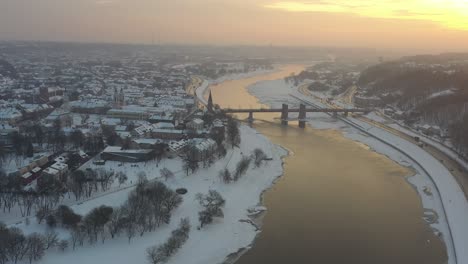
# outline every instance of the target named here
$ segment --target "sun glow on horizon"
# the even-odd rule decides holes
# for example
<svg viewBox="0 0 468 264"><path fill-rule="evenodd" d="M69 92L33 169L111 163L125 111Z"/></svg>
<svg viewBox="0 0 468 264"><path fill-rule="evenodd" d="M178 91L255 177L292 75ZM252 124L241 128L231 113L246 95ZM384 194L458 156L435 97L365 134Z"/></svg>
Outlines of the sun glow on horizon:
<svg viewBox="0 0 468 264"><path fill-rule="evenodd" d="M319 0L315 1L281 1L270 4L264 5L265 8L281 10L289 12L316 12L339 13L346 13L366 17L386 19L415 20L426 21L434 23L446 28L458 30L468 30L468 0L382 0L378 1L372 0Z"/></svg>

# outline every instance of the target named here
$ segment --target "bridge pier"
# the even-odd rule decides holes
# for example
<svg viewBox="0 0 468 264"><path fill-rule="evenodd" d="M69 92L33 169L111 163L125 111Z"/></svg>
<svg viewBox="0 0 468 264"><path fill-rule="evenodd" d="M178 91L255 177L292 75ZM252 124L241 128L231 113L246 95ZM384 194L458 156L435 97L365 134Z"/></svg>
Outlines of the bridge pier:
<svg viewBox="0 0 468 264"><path fill-rule="evenodd" d="M287 126L288 124L288 105L286 104L282 104L281 119L281 125Z"/></svg>
<svg viewBox="0 0 468 264"><path fill-rule="evenodd" d="M249 112L248 121L250 123L252 123L254 121L253 112L251 112L253 111Z"/></svg>
<svg viewBox="0 0 468 264"><path fill-rule="evenodd" d="M338 118L338 115L342 115L346 117L353 114L358 113L369 113L372 109L346 108L313 108L307 109L305 104L301 104L299 108L289 108L287 104L282 104L282 108L264 109L263 108L257 109L220 109L221 113L230 114L237 113L248 114L248 120L253 122L254 118L254 113L281 113L281 125L287 125L291 119L289 119L289 112L294 113L298 113L299 128L305 127L307 122L306 117L307 112L322 113L328 113L333 115L333 117Z"/></svg>
<svg viewBox="0 0 468 264"><path fill-rule="evenodd" d="M299 121L299 127L301 128L305 128L306 124L306 111L305 106L304 104L300 104L299 113L299 117L298 115Z"/></svg>

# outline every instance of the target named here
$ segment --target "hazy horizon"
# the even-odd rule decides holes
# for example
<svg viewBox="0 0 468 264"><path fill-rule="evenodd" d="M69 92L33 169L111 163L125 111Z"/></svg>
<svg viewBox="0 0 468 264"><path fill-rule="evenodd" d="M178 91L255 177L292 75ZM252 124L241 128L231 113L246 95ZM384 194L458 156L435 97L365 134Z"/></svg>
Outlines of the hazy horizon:
<svg viewBox="0 0 468 264"><path fill-rule="evenodd" d="M172 44L209 45L299 46L303 47L314 46L353 47L432 52L468 51L468 0L409 0L405 1L335 0L280 1L274 0L249 1L245 0L181 0L177 1L145 0L83 0L79 1L67 0L1 0L0 5L0 40L57 41L72 42L149 44L153 43Z"/></svg>

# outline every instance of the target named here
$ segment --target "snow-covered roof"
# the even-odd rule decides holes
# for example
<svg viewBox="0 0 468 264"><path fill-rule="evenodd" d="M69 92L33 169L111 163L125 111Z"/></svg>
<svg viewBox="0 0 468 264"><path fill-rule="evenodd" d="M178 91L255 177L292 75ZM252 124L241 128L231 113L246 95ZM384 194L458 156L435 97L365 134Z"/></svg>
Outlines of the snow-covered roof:
<svg viewBox="0 0 468 264"><path fill-rule="evenodd" d="M21 176L23 179L26 179L32 176L32 173L28 172L24 174Z"/></svg>
<svg viewBox="0 0 468 264"><path fill-rule="evenodd" d="M62 116L70 114L71 113L67 110L62 108L58 108L56 109L45 118L48 120L54 120Z"/></svg>
<svg viewBox="0 0 468 264"><path fill-rule="evenodd" d="M208 150L211 149L217 145L217 144L213 139L207 138L209 139L194 139L195 142L194 147L196 148L200 151Z"/></svg>
<svg viewBox="0 0 468 264"><path fill-rule="evenodd" d="M79 153L80 157L83 158L87 158L88 156L84 151L80 150Z"/></svg>
<svg viewBox="0 0 468 264"><path fill-rule="evenodd" d="M10 120L19 118L23 115L18 110L12 107L7 107L3 108L0 108L0 120Z"/></svg>
<svg viewBox="0 0 468 264"><path fill-rule="evenodd" d="M49 167L45 169L44 168L43 172L50 175L58 175L59 173L59 171L58 170L51 167Z"/></svg>
<svg viewBox="0 0 468 264"><path fill-rule="evenodd" d="M177 141L173 141L169 142L169 147L173 152L177 152L189 144L190 141L186 139L184 139Z"/></svg>
<svg viewBox="0 0 468 264"><path fill-rule="evenodd" d="M121 123L121 120L118 118L103 118L101 121L102 124L105 125L117 125Z"/></svg>
<svg viewBox="0 0 468 264"><path fill-rule="evenodd" d="M160 122L160 123L155 124L152 126L156 129L173 129L174 127L175 126L171 123Z"/></svg>
<svg viewBox="0 0 468 264"><path fill-rule="evenodd" d="M67 161L67 159L65 157L61 156L58 157L53 160L56 162L58 162L63 163Z"/></svg>
<svg viewBox="0 0 468 264"><path fill-rule="evenodd" d="M224 124L221 120L217 119L213 121L213 126L216 127L221 128L219 127L224 127Z"/></svg>
<svg viewBox="0 0 468 264"><path fill-rule="evenodd" d="M13 131L18 130L17 128L10 125L6 123L0 123L0 131L7 131L9 132Z"/></svg>
<svg viewBox="0 0 468 264"><path fill-rule="evenodd" d="M179 134L183 134L184 132L183 130L171 129L153 129L152 132L159 133L164 133Z"/></svg>
<svg viewBox="0 0 468 264"><path fill-rule="evenodd" d="M149 153L153 150L143 149L122 149L122 147L114 146L109 146L104 149L103 153Z"/></svg>
<svg viewBox="0 0 468 264"><path fill-rule="evenodd" d="M127 131L127 126L122 125L118 125L115 127L115 131Z"/></svg>
<svg viewBox="0 0 468 264"><path fill-rule="evenodd" d="M160 114L155 114L151 116L150 119L157 120L172 121L173 119L173 118L172 114L164 114L166 115Z"/></svg>
<svg viewBox="0 0 468 264"><path fill-rule="evenodd" d="M152 145L156 144L161 143L164 141L160 139L146 138L140 138L142 139L137 139L133 140L135 143L140 144L148 144Z"/></svg>
<svg viewBox="0 0 468 264"><path fill-rule="evenodd" d="M59 171L63 171L68 169L68 165L64 163L59 162L55 163L50 167Z"/></svg>
<svg viewBox="0 0 468 264"><path fill-rule="evenodd" d="M204 121L203 120L199 118L196 118L191 121L193 124L199 125L203 125Z"/></svg>
<svg viewBox="0 0 468 264"><path fill-rule="evenodd" d="M83 108L87 109L100 108L108 107L109 105L109 103L107 101L98 99L85 99L87 100L76 101L70 102L70 106L73 108Z"/></svg>
<svg viewBox="0 0 468 264"><path fill-rule="evenodd" d="M116 134L121 138L129 138L131 137L131 133L126 131L116 131Z"/></svg>

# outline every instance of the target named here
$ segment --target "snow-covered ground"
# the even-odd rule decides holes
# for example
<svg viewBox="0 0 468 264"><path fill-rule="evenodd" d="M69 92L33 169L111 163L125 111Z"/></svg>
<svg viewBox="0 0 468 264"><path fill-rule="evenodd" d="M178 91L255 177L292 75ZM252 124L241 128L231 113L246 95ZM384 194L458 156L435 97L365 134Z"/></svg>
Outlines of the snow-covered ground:
<svg viewBox="0 0 468 264"><path fill-rule="evenodd" d="M455 93L453 89L448 89L446 90L445 90L433 93L428 96L428 99L432 99L438 97L444 96L451 95Z"/></svg>
<svg viewBox="0 0 468 264"><path fill-rule="evenodd" d="M193 264L222 263L228 255L251 245L258 232L254 226L248 223L239 221L249 219L248 209L259 206L261 194L273 184L276 179L282 175L282 157L288 153L282 148L273 144L266 138L253 129L242 125L240 129L242 140L240 147L229 151L225 158L216 162L211 168L206 169L202 168L193 175L186 176L182 168L182 162L179 158L163 161L157 168L155 163L138 163L139 167L132 167L130 163L119 167L117 162L109 162L104 165L117 171L125 171L129 177L129 186L120 189L82 203L76 203L71 206L73 210L81 214L85 214L95 207L102 205L119 206L126 200L128 194L132 189L130 182L136 183L137 174L141 171L145 171L149 180L160 180L159 168L167 167L176 173L176 177L165 182L170 188L188 188L188 193L183 196L184 202L173 213L171 223L141 237L135 237L129 245L125 235L113 240L108 240L103 244L99 243L93 246L77 247L74 252L70 249L63 253L52 250L47 252L46 257L39 263L50 264L112 263L120 264L136 263L140 264L147 263L145 251L148 247L164 243L169 236L171 231L176 228L181 218L189 217L192 227L189 240L167 263L189 263ZM198 223L198 213L201 209L195 198L196 193L207 193L209 190L216 190L222 194L226 201L224 218L216 220L213 224L205 226L202 230L197 230ZM226 167L232 171L243 155L250 155L254 148L261 148L272 160L259 168L250 168L246 175L237 182L229 184L224 184L218 176L219 171ZM38 225L33 218L27 226L24 221L17 225L27 233L36 232L45 232L45 225ZM62 239L66 239L70 236L67 231L58 229ZM86 165L92 167L92 162Z"/></svg>
<svg viewBox="0 0 468 264"><path fill-rule="evenodd" d="M468 243L468 203L459 185L443 164L418 146L388 132L353 118L348 118L356 127L350 125L326 114L315 113L308 115L310 125L315 128L322 129L340 129L346 137L364 143L377 152L387 156L401 165L414 168L417 174L407 180L415 186L421 198L424 208L434 210L439 216L438 222L431 224L436 234L440 232L446 245L450 263L468 263L468 251L466 247ZM249 91L259 99L261 103L275 107L279 107L281 103L287 103L291 105L299 104L297 98L324 106L320 100L302 94L295 88L281 80L259 82L249 87ZM426 194L428 190L433 194Z"/></svg>

